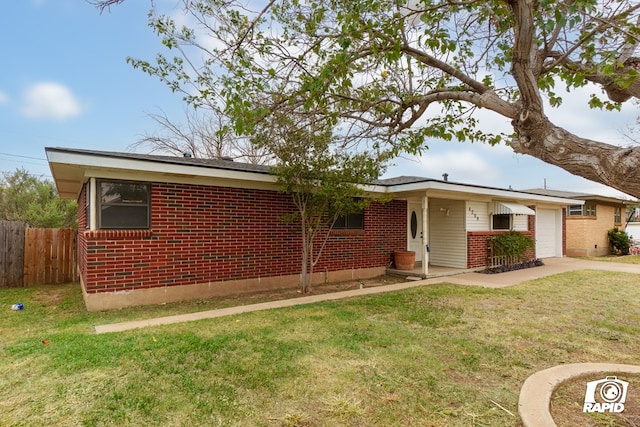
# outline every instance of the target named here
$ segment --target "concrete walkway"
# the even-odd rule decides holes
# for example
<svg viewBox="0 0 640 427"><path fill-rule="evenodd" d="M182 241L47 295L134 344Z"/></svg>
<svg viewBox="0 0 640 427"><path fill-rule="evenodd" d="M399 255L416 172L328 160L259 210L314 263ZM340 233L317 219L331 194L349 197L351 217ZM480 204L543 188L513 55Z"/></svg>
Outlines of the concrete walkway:
<svg viewBox="0 0 640 427"><path fill-rule="evenodd" d="M408 282L325 294L313 295L291 299L267 302L221 309L126 322L94 326L96 333L120 332L133 329L206 319L256 311L314 303L318 302L394 291L437 283L451 283L465 285L498 288L510 286L526 281L574 270L596 270L615 271L640 274L640 265L605 262L589 261L572 258L551 258L544 260L545 265L538 267L497 274L467 273Z"/></svg>

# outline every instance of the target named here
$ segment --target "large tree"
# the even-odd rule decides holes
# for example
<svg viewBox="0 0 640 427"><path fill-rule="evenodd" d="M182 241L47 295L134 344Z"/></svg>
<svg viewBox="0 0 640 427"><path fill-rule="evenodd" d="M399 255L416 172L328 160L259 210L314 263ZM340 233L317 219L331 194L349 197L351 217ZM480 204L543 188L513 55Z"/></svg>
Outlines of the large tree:
<svg viewBox="0 0 640 427"><path fill-rule="evenodd" d="M252 164L270 164L274 158L265 149L252 144L249 138L236 136L229 118L221 111L217 109L195 109L188 106L185 110L184 122L168 116L163 112L159 114L148 114L159 125L160 129L152 133L147 133L130 146L134 149L142 148L152 152L166 153L180 156L189 155L198 158L221 159L230 159Z"/></svg>
<svg viewBox="0 0 640 427"><path fill-rule="evenodd" d="M32 227L57 228L64 227L77 227L77 205L76 201L63 200L58 196L55 186L50 180L44 179L31 175L24 169L18 169L12 173L4 172L0 180L0 220L17 221L25 222Z"/></svg>
<svg viewBox="0 0 640 427"><path fill-rule="evenodd" d="M152 14L150 24L176 56L159 55L154 63L131 59L132 64L166 81L175 90L184 90L187 101L196 103L215 94L223 96L240 132L252 132L256 123L274 112L291 116L319 115L339 127L346 148L365 142L387 144L399 152L419 152L430 138L482 141L494 144L504 140L517 153L528 154L578 175L640 197L640 148L622 147L576 135L552 123L545 111L545 97L552 108L563 102L557 87L565 86L568 92L590 84L601 89L591 96L590 105L606 112L619 109L622 102L640 98L638 43L640 39L640 3L634 0L500 0L492 1L382 0L330 1L267 0L252 10L241 0L184 0L184 12L192 17L192 28L178 27L168 15ZM485 108L510 121L514 133L507 135L494 134L481 126L473 112ZM102 8L124 0L97 1Z"/></svg>

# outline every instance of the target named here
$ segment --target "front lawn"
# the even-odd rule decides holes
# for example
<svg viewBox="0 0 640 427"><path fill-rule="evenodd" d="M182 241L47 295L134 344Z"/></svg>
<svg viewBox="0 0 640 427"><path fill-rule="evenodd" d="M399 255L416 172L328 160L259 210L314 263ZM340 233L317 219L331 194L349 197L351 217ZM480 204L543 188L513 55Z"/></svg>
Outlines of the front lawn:
<svg viewBox="0 0 640 427"><path fill-rule="evenodd" d="M636 364L640 361L640 288L637 275L593 271L566 273L501 290L442 284L383 294L104 335L94 335L93 325L180 312L180 304L90 314L84 310L78 285L71 285L0 291L0 426L407 426L520 426L516 405L523 380L536 371L567 362L614 362ZM11 311L12 303L23 302L24 311ZM192 310L196 303L184 304L185 310Z"/></svg>
<svg viewBox="0 0 640 427"><path fill-rule="evenodd" d="M640 255L609 255L611 256L591 257L583 257L582 259L594 261L615 262L629 264L640 264Z"/></svg>

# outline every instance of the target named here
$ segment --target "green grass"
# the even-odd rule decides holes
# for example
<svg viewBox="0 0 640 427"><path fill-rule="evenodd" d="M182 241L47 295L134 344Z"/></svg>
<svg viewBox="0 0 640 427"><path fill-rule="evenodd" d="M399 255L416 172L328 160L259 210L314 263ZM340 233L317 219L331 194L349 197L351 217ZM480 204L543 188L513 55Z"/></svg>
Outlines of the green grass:
<svg viewBox="0 0 640 427"><path fill-rule="evenodd" d="M93 325L141 318L230 304L232 300L139 308L102 313L86 313L78 284L0 291L0 426L373 426L519 426L519 420L498 405L517 415L517 401L522 382L536 371L562 363L599 362L639 363L640 345L640 288L637 275L593 271L566 273L499 290L442 284L383 294L104 335L93 334ZM23 302L25 311L10 311L11 303Z"/></svg>
<svg viewBox="0 0 640 427"><path fill-rule="evenodd" d="M610 255L612 256L592 257L581 257L581 259L596 261L613 262L629 264L640 264L640 255L624 255L618 256Z"/></svg>

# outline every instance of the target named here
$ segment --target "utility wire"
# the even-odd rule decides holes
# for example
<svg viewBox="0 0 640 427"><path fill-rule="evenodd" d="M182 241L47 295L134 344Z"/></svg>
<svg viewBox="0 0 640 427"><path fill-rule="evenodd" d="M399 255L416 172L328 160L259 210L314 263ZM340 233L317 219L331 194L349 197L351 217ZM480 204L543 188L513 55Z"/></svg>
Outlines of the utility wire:
<svg viewBox="0 0 640 427"><path fill-rule="evenodd" d="M26 175L27 175L31 177L38 178L46 178L50 180L51 179L51 175L49 174L36 174L28 173L28 171ZM10 175L16 172L14 169L14 171L10 171L0 170L0 175L4 175L5 174ZM2 180L2 177L0 177L0 180Z"/></svg>
<svg viewBox="0 0 640 427"><path fill-rule="evenodd" d="M48 159L35 157L28 156L18 155L1 152L0 151L0 155L2 155L14 157L24 158L37 160L41 160L45 161Z"/></svg>

